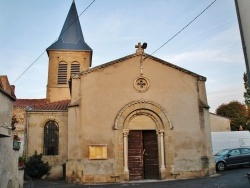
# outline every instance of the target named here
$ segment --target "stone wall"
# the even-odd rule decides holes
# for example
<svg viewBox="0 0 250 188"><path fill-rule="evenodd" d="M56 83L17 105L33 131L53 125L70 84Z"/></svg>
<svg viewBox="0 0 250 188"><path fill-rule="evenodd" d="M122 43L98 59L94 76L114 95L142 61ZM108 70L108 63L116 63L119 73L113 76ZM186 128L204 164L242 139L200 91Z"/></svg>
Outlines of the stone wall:
<svg viewBox="0 0 250 188"><path fill-rule="evenodd" d="M21 143L21 147L19 151L19 155L21 156L26 155L26 150L25 152L26 145L25 134L26 118L26 112L24 108L16 107L14 107L13 110L12 115L15 116L16 120L15 126L16 128L14 132L16 134L17 134L20 139Z"/></svg>
<svg viewBox="0 0 250 188"><path fill-rule="evenodd" d="M71 73L70 69L72 63L76 62L80 64L80 72L84 70L88 69L91 63L91 59L92 55L91 52L75 51L74 52L70 51L71 52L65 51L58 51L50 50L52 51L48 51L49 55L49 63L48 82L47 87L46 98L50 100L50 102L58 101L61 100L70 99L70 92L68 83L58 85L57 83L58 71L58 62L62 62L67 64L67 80L70 79Z"/></svg>
<svg viewBox="0 0 250 188"><path fill-rule="evenodd" d="M63 166L66 162L67 156L67 150L68 146L67 145L68 137L67 112L29 112L27 115L28 121L27 119L28 129L28 146L27 144L28 152L28 156L29 156L33 155L36 150L38 154L42 153L43 154L44 129L45 123L51 120L55 121L59 127L59 142L58 155L43 155L43 161L48 162L51 167L52 167L47 178L55 179L62 178L63 176Z"/></svg>

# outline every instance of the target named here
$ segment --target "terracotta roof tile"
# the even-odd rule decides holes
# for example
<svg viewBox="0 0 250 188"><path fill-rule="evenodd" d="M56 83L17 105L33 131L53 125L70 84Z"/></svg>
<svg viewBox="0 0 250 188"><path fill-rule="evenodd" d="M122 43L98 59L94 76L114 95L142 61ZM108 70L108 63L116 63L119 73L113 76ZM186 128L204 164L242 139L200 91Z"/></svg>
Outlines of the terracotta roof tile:
<svg viewBox="0 0 250 188"><path fill-rule="evenodd" d="M49 102L47 99L15 99L17 100L13 103L13 107L16 108L26 108L28 106L32 108L39 105L45 104Z"/></svg>
<svg viewBox="0 0 250 188"><path fill-rule="evenodd" d="M63 101L59 101L43 104L36 106L34 108L33 107L31 111L67 111L69 103L70 103L70 100L61 100Z"/></svg>

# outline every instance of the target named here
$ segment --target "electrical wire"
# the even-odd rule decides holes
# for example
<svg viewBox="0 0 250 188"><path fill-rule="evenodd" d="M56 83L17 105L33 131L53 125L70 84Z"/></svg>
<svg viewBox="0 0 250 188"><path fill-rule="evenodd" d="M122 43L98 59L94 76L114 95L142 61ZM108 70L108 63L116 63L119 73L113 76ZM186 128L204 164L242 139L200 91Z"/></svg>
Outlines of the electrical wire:
<svg viewBox="0 0 250 188"><path fill-rule="evenodd" d="M172 40L178 35L192 23L200 16L209 8L218 0L214 0L213 2L209 4L206 8L193 19L185 26L179 31L163 44L158 48L149 55L153 55L155 53L167 44ZM31 67L35 64L46 51L43 51L35 61L27 68L25 70L14 82L14 83L22 77L30 68ZM63 33L73 24L76 20L77 19L92 5L95 1L96 0L93 0L79 15L65 30ZM58 37L55 41L56 41L60 38ZM145 60L147 57L144 58L144 59Z"/></svg>
<svg viewBox="0 0 250 188"><path fill-rule="evenodd" d="M158 48L152 53L149 55L152 55L159 50L168 43L172 40L185 29L192 23L200 16L209 8L218 0L214 0L213 2L209 4L206 8L193 19L185 26L178 32L174 35L162 45ZM147 57L144 58L144 59L145 60Z"/></svg>
<svg viewBox="0 0 250 188"><path fill-rule="evenodd" d="M29 65L22 73L13 83L13 84L23 76L30 68L31 67L35 64L46 51L43 51L38 57L38 58Z"/></svg>
<svg viewBox="0 0 250 188"><path fill-rule="evenodd" d="M43 55L46 51L45 49L38 57L38 58L29 65L21 74L13 83L13 84L17 81L31 68ZM77 17L63 32L62 34L66 32L73 23L86 11L95 1L96 0L94 0L77 16ZM57 41L59 38L60 37L58 37L53 43Z"/></svg>

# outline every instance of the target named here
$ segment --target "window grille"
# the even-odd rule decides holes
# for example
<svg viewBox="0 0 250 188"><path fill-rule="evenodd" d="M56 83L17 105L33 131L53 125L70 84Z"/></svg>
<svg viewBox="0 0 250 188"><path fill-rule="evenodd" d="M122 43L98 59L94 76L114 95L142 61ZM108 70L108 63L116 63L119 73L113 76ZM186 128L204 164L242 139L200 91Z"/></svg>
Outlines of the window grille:
<svg viewBox="0 0 250 188"><path fill-rule="evenodd" d="M44 129L44 155L58 155L59 133L59 129L55 121L49 121L45 124Z"/></svg>
<svg viewBox="0 0 250 188"><path fill-rule="evenodd" d="M67 64L65 62L61 62L60 64L59 62L58 69L58 78L57 83L60 84L67 84Z"/></svg>
<svg viewBox="0 0 250 188"><path fill-rule="evenodd" d="M73 62L71 65L71 75L74 74L81 72L80 71L80 64L77 62Z"/></svg>

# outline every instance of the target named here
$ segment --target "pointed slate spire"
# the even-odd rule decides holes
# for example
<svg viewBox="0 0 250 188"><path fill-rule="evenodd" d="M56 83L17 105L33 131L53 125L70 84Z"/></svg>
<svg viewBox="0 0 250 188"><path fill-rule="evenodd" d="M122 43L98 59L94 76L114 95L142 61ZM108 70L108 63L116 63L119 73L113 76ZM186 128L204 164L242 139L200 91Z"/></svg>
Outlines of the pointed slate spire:
<svg viewBox="0 0 250 188"><path fill-rule="evenodd" d="M77 51L92 51L92 50L87 44L84 40L84 39L81 27L76 8L75 1L73 0L73 1L64 24L59 37L57 41L47 48L47 52L49 50L58 50Z"/></svg>

